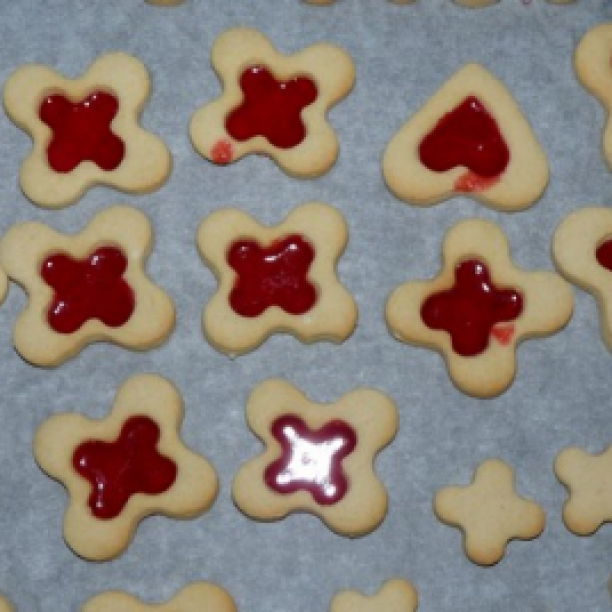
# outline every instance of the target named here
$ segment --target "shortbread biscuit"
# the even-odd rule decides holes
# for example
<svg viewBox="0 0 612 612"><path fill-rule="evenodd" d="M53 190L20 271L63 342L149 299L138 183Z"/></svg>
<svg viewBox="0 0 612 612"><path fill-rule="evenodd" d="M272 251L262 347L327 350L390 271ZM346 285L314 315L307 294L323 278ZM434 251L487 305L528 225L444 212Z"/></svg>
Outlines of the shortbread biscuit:
<svg viewBox="0 0 612 612"><path fill-rule="evenodd" d="M131 349L144 350L158 346L168 337L174 327L175 313L173 303L167 294L146 276L144 267L152 246L153 239L152 228L146 216L136 209L125 206L114 206L99 212L82 232L71 235L62 234L36 221L13 226L0 241L0 266L5 269L10 279L21 285L29 296L28 304L17 319L13 336L16 349L24 359L38 366L56 366L79 353L85 346L93 342L106 341Z"/></svg>
<svg viewBox="0 0 612 612"><path fill-rule="evenodd" d="M514 484L514 475L511 467L499 459L489 459L478 466L471 484L467 486L452 486L441 489L434 497L434 512L443 523L458 527L463 531L465 552L469 559L478 564L488 566L499 562L504 555L508 542L513 539L533 539L540 535L545 526L546 519L544 511L537 503L524 499L516 494Z"/></svg>
<svg viewBox="0 0 612 612"><path fill-rule="evenodd" d="M11 602L2 595L0 593L0 612L15 612L15 609Z"/></svg>
<svg viewBox="0 0 612 612"><path fill-rule="evenodd" d="M319 6L329 5L334 3L338 0L304 0L305 3L313 5L321 5ZM388 0L393 4L404 5L408 4L412 4L416 0Z"/></svg>
<svg viewBox="0 0 612 612"><path fill-rule="evenodd" d="M452 381L465 393L479 397L490 397L502 393L512 382L516 373L516 348L523 339L551 334L561 329L568 321L573 311L573 296L570 286L557 274L546 271L523 271L511 262L508 242L502 231L494 224L485 220L469 219L456 224L446 235L443 247L443 269L433 280L408 282L399 286L388 298L385 313L390 332L401 341L438 350L444 358Z"/></svg>
<svg viewBox="0 0 612 612"><path fill-rule="evenodd" d="M301 341L308 343L323 340L342 343L353 331L357 320L357 309L354 299L339 281L335 268L348 240L348 230L343 216L328 204L310 203L296 207L279 226L265 227L245 213L235 208L222 209L205 218L198 231L197 245L204 262L211 268L218 281L218 288L203 312L203 328L208 341L217 349L232 357L256 349L269 335L279 332L291 333Z"/></svg>
<svg viewBox="0 0 612 612"><path fill-rule="evenodd" d="M111 559L121 554L131 542L139 521L153 513L181 519L193 518L207 510L215 501L218 485L215 469L206 459L187 448L180 439L179 432L183 417L183 401L178 391L168 380L156 375L138 375L129 379L119 388L110 414L102 420L93 420L77 414L65 413L52 416L39 427L34 440L34 457L43 471L63 484L71 497L64 518L64 538L69 547L83 558L99 561Z"/></svg>
<svg viewBox="0 0 612 612"><path fill-rule="evenodd" d="M608 349L612 350L612 210L605 207L586 207L573 212L562 221L555 232L552 249L553 259L560 273L571 282L589 292L595 297L600 315L600 325L604 341Z"/></svg>
<svg viewBox="0 0 612 612"><path fill-rule="evenodd" d="M354 591L343 591L334 597L331 604L330 612L416 612L418 605L418 595L414 585L403 579L397 578L388 581L383 585L379 592L371 596L364 595Z"/></svg>
<svg viewBox="0 0 612 612"><path fill-rule="evenodd" d="M569 490L569 496L563 508L563 520L568 529L578 535L591 535L600 528L603 524L612 522L612 445L599 454L591 454L581 449L574 447L566 448L557 455L554 467L557 478Z"/></svg>
<svg viewBox="0 0 612 612"><path fill-rule="evenodd" d="M172 6L176 6L182 3L184 1L182 0L144 0L148 3L152 5L166 7Z"/></svg>
<svg viewBox="0 0 612 612"><path fill-rule="evenodd" d="M453 0L456 4L463 7L472 8L482 8L490 6L497 4L500 0ZM546 0L553 4L569 4L574 2L576 0ZM526 0L524 3L527 4Z"/></svg>
<svg viewBox="0 0 612 612"><path fill-rule="evenodd" d="M33 141L32 150L23 163L20 174L20 185L25 195L35 204L50 208L58 208L74 203L91 187L97 184L107 185L129 193L144 193L157 189L167 180L171 169L171 156L163 140L138 126L139 117L150 91L150 79L147 69L137 58L122 52L115 52L99 57L80 78L69 79L42 65L27 65L20 68L7 80L3 92L4 107L11 120L30 135Z"/></svg>
<svg viewBox="0 0 612 612"><path fill-rule="evenodd" d="M549 170L546 156L519 108L507 89L499 80L478 64L468 64L455 74L400 130L389 143L383 157L383 174L389 189L399 198L413 204L425 206L437 203L456 195L467 195L490 207L507 212L524 209L535 203L541 196L548 182Z"/></svg>
<svg viewBox="0 0 612 612"><path fill-rule="evenodd" d="M603 152L608 166L612 171L612 67L610 61L612 54L612 23L604 23L596 26L588 31L576 48L574 56L574 70L579 81L589 92L595 96L604 107L607 113L607 117L603 133Z"/></svg>
<svg viewBox="0 0 612 612"><path fill-rule="evenodd" d="M81 608L81 612L114 612L120 610L124 612L236 612L237 610L234 600L228 592L216 584L208 582L196 582L187 586L180 591L168 602L161 604L147 604L133 596L123 592L115 591L104 592L92 598Z"/></svg>
<svg viewBox="0 0 612 612"><path fill-rule="evenodd" d="M338 140L326 117L328 110L346 96L352 89L355 77L354 63L345 51L332 44L321 43L308 47L295 55L285 56L279 53L261 32L247 28L237 28L225 32L215 42L212 52L212 65L222 83L223 92L221 97L197 110L191 121L190 134L194 146L201 155L218 164L228 164L250 153L261 153L271 158L289 175L301 178L317 177L330 169L338 155Z"/></svg>
<svg viewBox="0 0 612 612"><path fill-rule="evenodd" d="M345 395L333 404L322 405L312 402L285 380L268 380L259 385L250 396L247 407L248 426L265 445L264 452L241 467L234 480L232 490L234 500L239 509L253 519L268 521L278 520L293 512L303 511L316 515L338 534L354 537L369 533L381 523L387 513L387 491L374 472L375 455L394 438L398 427L398 414L394 401L374 389L361 388Z"/></svg>

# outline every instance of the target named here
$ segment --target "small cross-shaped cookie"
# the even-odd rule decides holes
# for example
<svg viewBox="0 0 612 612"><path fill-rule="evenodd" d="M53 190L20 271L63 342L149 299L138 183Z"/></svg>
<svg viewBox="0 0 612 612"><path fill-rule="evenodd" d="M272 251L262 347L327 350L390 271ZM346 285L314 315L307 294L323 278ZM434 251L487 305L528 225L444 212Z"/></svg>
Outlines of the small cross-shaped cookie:
<svg viewBox="0 0 612 612"><path fill-rule="evenodd" d="M555 461L555 472L557 477L567 488L569 492L569 497L563 508L563 519L567 528L578 535L589 535L595 532L603 523L612 522L612 445L600 454L591 454L581 449L573 447L565 449L559 453Z"/></svg>
<svg viewBox="0 0 612 612"><path fill-rule="evenodd" d="M332 601L330 612L416 612L418 604L418 595L416 590L410 582L399 578L390 580L383 585L379 592L371 596L364 595L355 591L345 591L337 594Z"/></svg>
<svg viewBox="0 0 612 612"><path fill-rule="evenodd" d="M538 504L518 496L514 487L514 476L511 467L500 459L491 459L482 463L477 469L472 483L467 486L451 486L441 489L436 495L434 501L434 510L438 518L443 522L460 528L464 534L464 547L466 554L473 562L486 566L495 564L503 557L508 542L512 539L531 539L537 537L543 531L545 524L545 514Z"/></svg>

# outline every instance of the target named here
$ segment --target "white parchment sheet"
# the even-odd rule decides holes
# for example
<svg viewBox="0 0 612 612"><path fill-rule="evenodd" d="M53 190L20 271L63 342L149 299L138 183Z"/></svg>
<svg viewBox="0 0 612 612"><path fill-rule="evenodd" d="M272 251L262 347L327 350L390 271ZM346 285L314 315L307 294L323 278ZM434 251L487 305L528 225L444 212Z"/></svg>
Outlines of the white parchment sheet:
<svg viewBox="0 0 612 612"><path fill-rule="evenodd" d="M24 362L12 348L12 327L27 298L15 284L0 311L0 587L22 612L78 611L88 598L107 589L125 590L149 602L163 602L190 581L214 580L230 591L244 612L311 612L328 610L334 592L351 587L371 594L392 576L408 577L420 591L420 612L594 612L612 608L607 583L612 571L612 526L583 539L568 532L560 517L566 493L551 469L557 452L571 443L597 453L612 443L612 357L602 344L596 307L591 296L575 288L575 313L567 328L550 339L526 341L519 349L519 373L513 386L499 398L484 401L465 396L452 386L441 358L433 352L404 345L390 337L383 318L385 298L400 282L433 277L440 268L440 249L445 231L462 218L475 217L496 221L508 235L515 260L521 267L553 269L549 247L554 228L571 211L583 205L612 205L612 177L600 153L605 111L578 83L572 69L572 51L588 28L612 18L610 0L580 0L569 6L511 0L480 10L462 9L448 0L420 0L408 7L377 0L340 0L331 7L306 6L298 0L187 0L177 8L155 8L140 0L2 0L0 7L0 82L24 62L44 63L69 76L78 76L99 54L120 49L139 57L151 71L153 88L142 118L144 126L162 136L172 151L174 166L170 181L156 193L132 197L101 186L91 190L75 205L56 212L37 208L22 195L16 182L21 161L30 149L30 138L0 114L0 232L17 223L36 219L65 232L79 231L96 213L115 203L129 203L148 214L157 238L148 266L149 275L169 292L177 305L177 326L169 341L156 351L136 353L109 345L94 345L57 369L38 369ZM32 435L49 415L68 410L100 418L110 409L117 388L128 376L143 372L162 373L180 389L185 402L184 441L209 458L217 468L222 486L212 511L185 523L156 516L143 521L125 555L110 563L90 563L75 556L62 541L65 490L41 472L32 458ZM331 402L357 386L373 386L394 398L400 413L399 435L377 460L377 469L390 493L389 513L381 528L355 541L333 534L317 518L299 514L277 523L262 524L248 519L231 503L231 480L239 466L260 451L261 445L246 427L244 413L247 396L260 381L280 375L318 402ZM233 204L269 224L278 223L295 205L315 200L331 203L345 215L350 231L349 245L339 264L339 275L359 303L357 332L342 345L303 345L289 336L275 336L255 352L232 361L209 347L201 332L201 310L216 288L215 278L199 259L194 239L199 222L213 210ZM357 80L352 94L329 113L342 147L337 165L320 179L299 181L286 176L267 158L251 156L225 168L212 165L194 152L187 131L192 112L221 93L209 61L212 43L223 30L240 25L257 26L286 54L318 41L333 41L348 51L357 63ZM462 64L478 61L504 81L518 101L549 157L552 178L543 199L525 212L500 214L461 197L424 210L400 202L384 187L380 164L383 150L398 129ZM488 570L472 564L463 554L460 531L441 524L432 513L432 497L442 485L468 483L477 464L490 457L501 457L515 468L520 493L541 503L549 520L542 536L531 542L512 542L503 561Z"/></svg>

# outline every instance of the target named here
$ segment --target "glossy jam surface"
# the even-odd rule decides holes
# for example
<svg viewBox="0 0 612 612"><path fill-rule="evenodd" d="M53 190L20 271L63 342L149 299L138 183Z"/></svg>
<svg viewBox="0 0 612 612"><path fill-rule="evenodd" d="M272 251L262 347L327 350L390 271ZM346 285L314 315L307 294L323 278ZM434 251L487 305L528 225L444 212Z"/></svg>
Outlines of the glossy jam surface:
<svg viewBox="0 0 612 612"><path fill-rule="evenodd" d="M477 260L468 260L459 264L455 270L455 283L452 288L431 295L424 302L421 308L421 316L424 323L430 328L447 332L451 335L453 351L462 356L473 356L481 354L488 346L492 334L501 344L508 344L512 339L514 327L510 325L499 325L516 320L523 310L523 298L521 293L512 289L498 289L491 281L489 272L485 264Z"/></svg>
<svg viewBox="0 0 612 612"><path fill-rule="evenodd" d="M229 114L226 120L226 130L236 141L244 141L257 136L263 136L274 146L284 150L300 144L305 137L306 131L301 118L302 109L316 101L317 91L314 81L304 76L297 76L286 81L278 81L264 66L252 66L243 72L240 79L240 86L243 92L243 102Z"/></svg>
<svg viewBox="0 0 612 612"><path fill-rule="evenodd" d="M237 314L247 317L257 317L269 307L278 306L291 315L303 314L312 308L316 301L317 295L315 287L308 279L308 272L315 255L313 247L300 235L290 235L264 247L251 240L241 240L232 244L227 256L228 263L236 273L234 285L229 297L230 306Z"/></svg>
<svg viewBox="0 0 612 612"><path fill-rule="evenodd" d="M44 260L41 270L42 278L55 292L47 313L48 323L55 332L68 334L76 331L88 320L97 319L109 327L119 327L128 321L135 308L135 296L131 288L123 278L127 265L127 259L120 249L110 246L104 246L98 248L84 260L76 260L63 253L52 254Z"/></svg>
<svg viewBox="0 0 612 612"><path fill-rule="evenodd" d="M160 429L156 422L146 416L133 416L126 421L117 440L113 442L94 440L84 442L75 451L73 457L73 466L77 473L90 482L91 488L88 504L95 517L102 519L112 519L119 515L132 495L139 493L150 495L160 494L168 490L175 481L177 470L175 463L157 452L157 446L160 436Z"/></svg>
<svg viewBox="0 0 612 612"><path fill-rule="evenodd" d="M431 171L443 172L459 166L465 167L479 177L490 179L501 175L509 163L510 151L494 119L476 97L470 96L456 108L442 117L431 132L424 137L419 146L420 161Z"/></svg>
<svg viewBox="0 0 612 612"><path fill-rule="evenodd" d="M118 167L124 158L125 148L123 141L111 131L111 123L118 110L118 100L109 93L99 91L91 94L81 101L73 103L62 94L53 94L44 99L39 110L40 119L52 129L52 136L47 148L48 163L55 172L66 173L72 171L83 161L93 161L101 170L110 171Z"/></svg>
<svg viewBox="0 0 612 612"><path fill-rule="evenodd" d="M596 258L599 264L608 270L612 271L612 239L607 239L598 246L596 250Z"/></svg>
<svg viewBox="0 0 612 612"><path fill-rule="evenodd" d="M356 448L357 436L353 429L342 421L337 420L329 422L319 430L311 431L298 416L287 415L277 419L273 424L271 430L272 434L282 447L281 458L268 466L264 475L266 484L277 493L286 494L301 490L308 491L319 505L331 505L341 500L347 492L349 484L342 468L342 460Z"/></svg>

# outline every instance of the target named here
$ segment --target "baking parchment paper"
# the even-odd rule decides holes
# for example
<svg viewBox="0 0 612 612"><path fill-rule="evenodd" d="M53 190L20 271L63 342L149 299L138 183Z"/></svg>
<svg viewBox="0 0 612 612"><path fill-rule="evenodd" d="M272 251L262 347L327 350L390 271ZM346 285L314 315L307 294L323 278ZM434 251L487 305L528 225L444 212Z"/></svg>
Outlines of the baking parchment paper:
<svg viewBox="0 0 612 612"><path fill-rule="evenodd" d="M612 358L601 341L596 307L590 295L575 289L575 315L566 329L549 339L528 341L519 348L519 373L512 387L498 399L476 400L455 390L437 353L400 344L388 334L383 317L385 298L400 282L434 276L440 267L440 248L445 231L460 219L477 216L498 222L509 237L515 262L524 267L552 269L549 244L556 225L580 205L612 205L612 176L600 154L605 111L578 83L572 71L572 50L589 27L612 18L609 0L580 0L574 5L556 6L541 0L503 0L494 7L468 11L447 0L419 0L412 6L398 6L383 0L342 0L329 7L306 6L298 0L187 0L177 8L155 8L140 0L3 0L0 6L0 81L25 62L44 63L69 76L78 76L99 54L120 49L138 56L150 70L154 86L141 120L168 143L175 161L170 181L155 194L132 197L101 186L90 190L76 205L55 212L34 207L21 193L16 182L20 164L30 148L29 137L0 114L0 231L17 223L36 219L65 232L79 231L95 213L116 202L134 205L150 216L157 237L147 270L176 300L177 328L164 347L141 354L108 345L94 345L57 369L38 369L22 361L12 347L12 325L27 298L15 284L0 311L0 587L22 612L78 610L89 597L107 589L123 589L149 602L163 602L190 581L214 580L229 590L245 612L309 612L328 609L333 593L348 587L372 594L386 580L398 575L412 580L420 592L420 612L598 611L612 608L607 586L612 568L612 527L606 525L590 538L575 537L563 525L560 514L566 493L551 470L557 451L571 443L597 453L612 443ZM184 440L216 465L222 483L217 502L208 514L183 522L155 516L142 522L126 554L109 563L90 563L75 556L63 543L61 525L67 497L63 488L40 471L32 458L32 437L39 424L54 412L75 411L101 419L110 409L117 387L129 376L142 372L162 373L177 385L185 400ZM333 534L317 518L298 514L278 523L257 523L243 516L231 503L231 480L238 467L262 449L244 423L247 394L263 379L283 376L318 402L330 402L357 386L370 385L392 396L401 412L398 438L378 457L377 470L390 492L389 514L380 529L355 541ZM208 346L201 333L200 312L217 287L211 272L202 264L195 246L196 227L208 213L226 205L236 205L266 223L278 223L294 206L314 199L330 203L342 211L350 227L350 243L339 265L340 277L356 297L360 310L358 330L346 343L305 346L289 336L275 336L255 352L232 361ZM186 132L192 112L221 93L209 63L210 45L223 30L240 25L259 27L286 54L324 39L342 45L357 62L357 82L351 95L329 113L342 145L338 164L320 179L298 181L285 176L269 159L253 156L227 167L214 167L194 152ZM423 210L396 200L384 186L379 162L386 144L399 128L464 62L478 61L504 81L518 101L549 156L552 180L542 200L529 210L513 214L496 213L462 197ZM496 455L514 466L519 493L537 500L547 512L547 530L534 542L512 542L499 565L484 570L463 555L460 532L438 522L432 511L432 496L443 485L468 483L478 463Z"/></svg>

